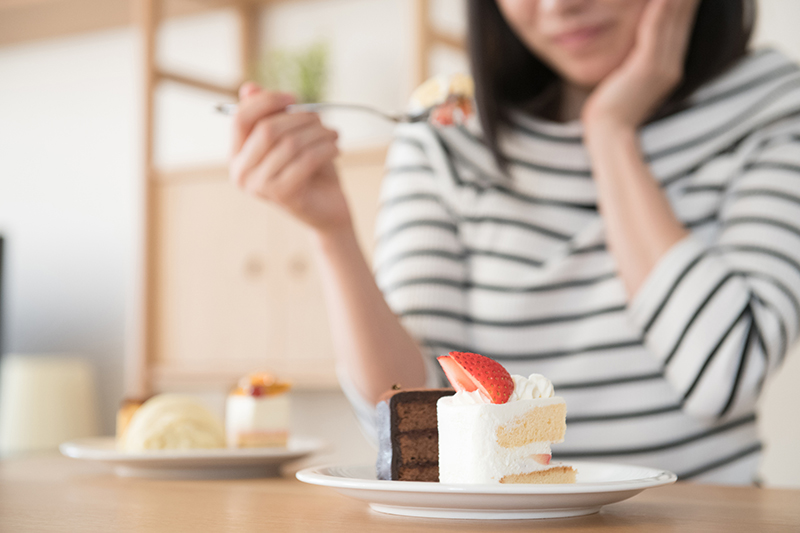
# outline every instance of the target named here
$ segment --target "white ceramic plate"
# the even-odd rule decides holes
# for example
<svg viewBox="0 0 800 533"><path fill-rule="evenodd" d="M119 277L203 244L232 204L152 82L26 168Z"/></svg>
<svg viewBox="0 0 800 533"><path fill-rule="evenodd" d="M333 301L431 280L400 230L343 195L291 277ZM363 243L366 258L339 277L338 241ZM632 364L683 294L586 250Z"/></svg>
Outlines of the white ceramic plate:
<svg viewBox="0 0 800 533"><path fill-rule="evenodd" d="M326 444L318 439L298 437L290 437L286 448L213 449L197 450L155 450L144 453L130 453L118 451L115 447L115 437L99 437L76 440L61 444L59 448L62 454L68 457L107 463L112 465L116 474L125 477L142 477L180 479L208 479L270 477L278 475L280 467L285 463L296 460L325 448Z"/></svg>
<svg viewBox="0 0 800 533"><path fill-rule="evenodd" d="M598 512L602 506L630 498L645 489L673 483L678 478L673 473L658 469L616 464L588 462L570 462L578 471L576 484L500 484L460 485L433 483L376 480L374 466L328 466L307 468L295 474L300 481L330 487L344 495L368 502L372 510L390 514L421 517L469 519L532 519L580 516Z"/></svg>

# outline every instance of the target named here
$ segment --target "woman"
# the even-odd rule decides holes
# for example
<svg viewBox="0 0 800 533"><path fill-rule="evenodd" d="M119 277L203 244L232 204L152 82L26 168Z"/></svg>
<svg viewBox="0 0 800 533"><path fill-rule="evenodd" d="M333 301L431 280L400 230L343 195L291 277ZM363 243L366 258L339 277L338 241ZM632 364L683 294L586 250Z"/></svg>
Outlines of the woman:
<svg viewBox="0 0 800 533"><path fill-rule="evenodd" d="M800 310L800 76L796 67L775 51L747 55L753 4L746 0L472 0L470 6L470 46L480 119L462 127L400 126L389 154L377 230L376 284L356 243L347 206L334 169L336 133L323 128L315 115L283 113L292 98L245 84L236 124L231 176L242 188L282 206L314 229L343 386L367 426L375 399L395 382L407 387L439 384L433 356L455 350L479 352L501 361L512 373L548 375L569 407L567 440L556 449L557 458L601 459L670 468L686 479L728 483L752 483L761 447L755 427L754 405L766 376L777 367L797 333Z"/></svg>

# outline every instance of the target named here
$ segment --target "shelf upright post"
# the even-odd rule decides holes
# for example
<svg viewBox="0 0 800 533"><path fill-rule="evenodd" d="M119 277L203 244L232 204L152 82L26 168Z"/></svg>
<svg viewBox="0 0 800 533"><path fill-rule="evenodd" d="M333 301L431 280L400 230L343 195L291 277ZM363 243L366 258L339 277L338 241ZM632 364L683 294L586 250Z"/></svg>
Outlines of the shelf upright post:
<svg viewBox="0 0 800 533"><path fill-rule="evenodd" d="M255 72L255 67L258 55L260 36L259 30L260 26L259 15L261 11L258 5L251 1L245 0L237 2L236 11L239 20L240 36L240 60L241 78L240 83L253 79Z"/></svg>
<svg viewBox="0 0 800 533"><path fill-rule="evenodd" d="M414 42L413 83L413 87L416 87L429 78L429 56L433 43L433 35L432 26L430 20L430 0L413 0Z"/></svg>
<svg viewBox="0 0 800 533"><path fill-rule="evenodd" d="M151 394L150 362L153 352L155 246L156 231L155 186L156 172L154 158L155 93L158 82L156 59L157 33L161 16L162 0L138 0L138 23L142 49L143 80L142 171L140 194L142 204L139 243L139 267L137 271L134 325L126 359L125 378L125 390L128 395L142 397Z"/></svg>

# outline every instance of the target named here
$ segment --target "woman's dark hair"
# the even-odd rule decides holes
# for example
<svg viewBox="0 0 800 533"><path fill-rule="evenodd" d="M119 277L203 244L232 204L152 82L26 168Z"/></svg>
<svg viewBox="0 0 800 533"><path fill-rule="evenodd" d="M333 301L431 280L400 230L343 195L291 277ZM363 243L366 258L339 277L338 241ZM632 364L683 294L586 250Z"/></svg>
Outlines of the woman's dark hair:
<svg viewBox="0 0 800 533"><path fill-rule="evenodd" d="M509 123L508 110L530 102L555 85L558 75L532 53L516 35L504 19L495 0L468 0L468 45L473 76L476 84L476 100L480 120L488 145L501 168L505 169L507 161L499 147L499 134ZM725 70L745 54L753 25L755 9L754 0L700 0L685 62L682 81L651 120L672 114L684 107L686 98L699 87Z"/></svg>

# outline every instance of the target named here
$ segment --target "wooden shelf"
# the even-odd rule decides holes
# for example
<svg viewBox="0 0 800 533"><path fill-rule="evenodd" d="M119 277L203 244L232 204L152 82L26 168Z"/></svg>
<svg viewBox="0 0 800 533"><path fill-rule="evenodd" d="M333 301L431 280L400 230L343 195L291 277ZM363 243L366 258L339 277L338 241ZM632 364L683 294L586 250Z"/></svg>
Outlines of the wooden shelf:
<svg viewBox="0 0 800 533"><path fill-rule="evenodd" d="M228 386L239 376L258 368L267 368L305 388L330 388L335 385L334 356L321 282L307 234L309 230L278 207L243 193L227 182L227 168L209 166L201 172L186 170L161 173L159 181L152 184L152 219L156 221L151 253L153 260L150 281L154 297L151 301L149 353L141 374L149 391ZM341 181L351 207L357 236L368 259L371 255L385 148L345 154L339 162Z"/></svg>
<svg viewBox="0 0 800 533"><path fill-rule="evenodd" d="M300 372L282 365L265 368L257 362L237 361L229 362L223 366L216 361L206 365L201 362L193 362L198 368L189 369L185 366L155 365L151 368L151 382L154 391L174 391L178 390L189 391L196 390L203 391L214 390L227 391L245 374L258 370L269 370L280 376L296 375L291 381L293 390L341 390L335 375L335 370L332 360L325 365L315 360Z"/></svg>
<svg viewBox="0 0 800 533"><path fill-rule="evenodd" d="M174 169L158 169L154 161L155 93L161 83L175 83L235 99L239 88L163 69L156 63L159 26L167 19L223 9L234 10L240 24L240 66L245 80L258 52L260 8L276 4L309 0L0 0L0 46L138 25L143 44L144 138L142 191L144 200L138 310L138 330L133 334L126 369L126 393L139 396L151 390L225 388L245 373L263 365L292 380L299 389L333 389L338 388L321 287L301 225L273 206L246 196L227 184L228 170L223 164ZM352 208L358 237L368 258L372 255L372 236L387 146L345 151L336 162ZM465 41L440 31L430 23L430 0L412 0L415 13L415 83L420 83L429 76L429 53L435 45L463 49Z"/></svg>
<svg viewBox="0 0 800 533"><path fill-rule="evenodd" d="M431 30L432 35L431 40L434 45L443 45L457 50L464 51L466 50L466 43L464 38L455 36L436 30Z"/></svg>
<svg viewBox="0 0 800 533"><path fill-rule="evenodd" d="M154 162L155 95L160 83L174 83L235 99L239 88L164 69L156 63L159 27L166 19L223 9L234 10L239 22L241 73L245 80L258 52L260 8L275 4L309 0L0 0L0 46L127 26L137 24L143 44L144 136L142 193L144 200L137 325L137 330L131 337L126 366L126 392L132 396L160 390L226 388L243 374L264 366L293 381L299 389L337 389L333 353L319 278L305 234L308 230L276 207L249 197L227 184L228 170L223 164L174 169L159 169ZM372 256L373 231L387 146L346 151L337 161L343 186L351 204L357 235L368 259ZM430 23L430 0L414 0L417 84L429 76L429 53L435 45L463 49L463 40L441 32Z"/></svg>
<svg viewBox="0 0 800 533"><path fill-rule="evenodd" d="M178 169L158 169L153 160L154 93L160 82L172 82L236 98L236 89L161 70L155 62L156 32L165 15L159 11L174 0L140 0L140 24L145 47L146 126L145 130L146 248L144 252L141 328L130 389L139 392L199 388L226 388L242 374L265 366L305 389L332 389L337 387L333 349L320 281L302 225L276 207L242 194L227 183L228 169L221 165ZM373 233L387 146L347 151L337 160L343 187L351 205L357 236L369 261L373 251ZM441 32L430 24L430 0L413 0L417 18L417 83L429 76L428 59L433 46L464 47L462 40ZM240 21L242 74L255 57L258 32L256 3L234 5Z"/></svg>
<svg viewBox="0 0 800 533"><path fill-rule="evenodd" d="M154 182L165 185L174 185L186 183L217 181L224 181L228 179L228 165L220 164L218 165L206 165L180 168L156 170L153 175ZM362 167L383 165L389 146L377 146L350 150L343 152L336 162L339 167L350 170Z"/></svg>
<svg viewBox="0 0 800 533"><path fill-rule="evenodd" d="M160 70L156 70L155 77L158 82L172 82L204 91L229 97L236 99L238 96L238 86L226 86L206 81L196 78L172 72Z"/></svg>
<svg viewBox="0 0 800 533"><path fill-rule="evenodd" d="M128 26L137 22L139 16L136 7L136 0L0 0L0 46L61 37ZM298 1L302 0L170 0L165 3L163 17L168 18L183 16L232 7L257 6Z"/></svg>

